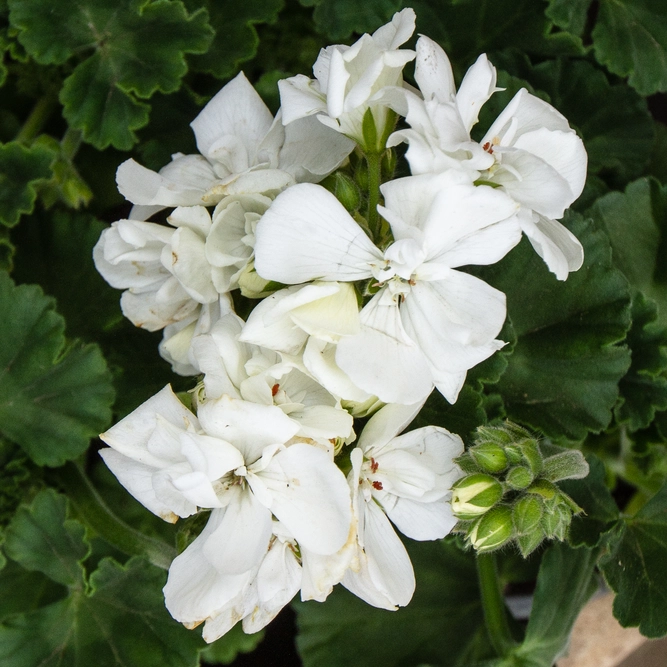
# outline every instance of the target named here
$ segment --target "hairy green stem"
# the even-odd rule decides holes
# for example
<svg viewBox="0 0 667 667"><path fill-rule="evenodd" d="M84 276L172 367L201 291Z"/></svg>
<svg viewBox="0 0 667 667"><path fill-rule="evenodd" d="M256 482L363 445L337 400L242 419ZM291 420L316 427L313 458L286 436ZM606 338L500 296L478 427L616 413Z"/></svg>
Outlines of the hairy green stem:
<svg viewBox="0 0 667 667"><path fill-rule="evenodd" d="M77 153L82 141L82 133L80 130L69 127L66 131L61 140L61 147L63 154L68 160L72 161Z"/></svg>
<svg viewBox="0 0 667 667"><path fill-rule="evenodd" d="M488 634L494 648L500 657L506 657L516 644L512 637L498 575L496 560L494 554L478 554L476 559L482 604Z"/></svg>
<svg viewBox="0 0 667 667"><path fill-rule="evenodd" d="M90 528L111 545L128 555L136 555L145 557L153 564L163 569L167 570L177 554L175 548L158 539L149 537L129 526L112 512L98 493L79 464L69 463L53 472L58 481L64 488L69 498L80 517Z"/></svg>
<svg viewBox="0 0 667 667"><path fill-rule="evenodd" d="M368 225L373 235L374 239L378 239L380 235L380 218L377 209L380 199L381 171L381 153L375 152L370 152L365 155L368 169L368 204L367 217Z"/></svg>
<svg viewBox="0 0 667 667"><path fill-rule="evenodd" d="M30 144L40 132L57 105L57 98L52 95L47 94L38 100L22 127L15 138L16 141L26 144Z"/></svg>

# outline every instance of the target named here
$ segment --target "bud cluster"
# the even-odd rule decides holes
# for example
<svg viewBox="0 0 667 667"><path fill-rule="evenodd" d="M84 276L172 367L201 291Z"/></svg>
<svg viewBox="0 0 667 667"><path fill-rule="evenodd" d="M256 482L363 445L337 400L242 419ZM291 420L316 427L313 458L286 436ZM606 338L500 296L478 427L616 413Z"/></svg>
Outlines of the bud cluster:
<svg viewBox="0 0 667 667"><path fill-rule="evenodd" d="M456 528L479 553L490 552L514 541L525 558L546 539L564 540L573 515L582 511L571 498L561 491L556 484L559 480L585 477L588 473L588 466L581 452L576 450L565 450L544 458L536 439L527 430L509 421L501 426L483 426L476 429L475 442L457 461L466 474L453 485L452 492L452 509L459 522Z"/></svg>

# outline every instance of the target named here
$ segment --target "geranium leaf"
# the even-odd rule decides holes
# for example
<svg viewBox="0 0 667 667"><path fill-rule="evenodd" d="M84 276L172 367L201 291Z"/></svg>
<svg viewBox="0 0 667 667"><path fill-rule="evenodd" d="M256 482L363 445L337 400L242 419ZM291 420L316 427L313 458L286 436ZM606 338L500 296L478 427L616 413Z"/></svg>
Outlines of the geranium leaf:
<svg viewBox="0 0 667 667"><path fill-rule="evenodd" d="M79 522L67 519L67 502L65 497L56 493L53 489L45 489L36 496L30 506L21 506L6 529L4 549L7 555L27 570L41 572L54 581L75 588L83 589L84 581L84 569L81 564L90 553L90 547L85 537L85 529Z"/></svg>
<svg viewBox="0 0 667 667"><path fill-rule="evenodd" d="M81 454L88 446L90 437L96 435L109 423L114 395L110 374L99 348L94 345L66 344L64 336L65 322L55 311L55 302L35 286L15 286L4 271L0 276L0 335L3 341L0 351L0 368L3 372L0 387L0 432L21 446L38 465L57 466Z"/></svg>
<svg viewBox="0 0 667 667"><path fill-rule="evenodd" d="M664 375L667 371L667 329L657 325L657 307L655 303L645 298L640 291L633 296L632 313L632 326L628 334L627 341L632 353L632 362L629 371L621 381L620 388L622 401L615 409L616 418L619 423L626 423L628 429L632 432L648 427L653 420L656 412L667 409L667 379Z"/></svg>
<svg viewBox="0 0 667 667"><path fill-rule="evenodd" d="M383 24L390 20L393 14L401 8L401 0L374 0L370 2L359 3L354 0L299 0L303 6L316 6L313 16L317 29L332 40L338 41L346 39L353 33L371 33Z"/></svg>
<svg viewBox="0 0 667 667"><path fill-rule="evenodd" d="M549 5L545 13L557 26L577 36L581 36L584 30L586 24L588 11L592 0L548 0Z"/></svg>
<svg viewBox="0 0 667 667"><path fill-rule="evenodd" d="M374 608L339 587L323 604L312 602L296 604L299 633L297 647L305 667L364 667L430 664L474 664L477 659L488 656L490 648L483 625L483 617L478 591L474 556L470 553L462 553L451 541L410 543L408 547L417 577L416 593L409 605L394 612Z"/></svg>
<svg viewBox="0 0 667 667"><path fill-rule="evenodd" d="M596 58L613 73L623 77L628 77L628 83L643 95L650 95L656 92L667 90L667 5L661 0L606 0L600 3L596 26L592 32L593 44Z"/></svg>
<svg viewBox="0 0 667 667"><path fill-rule="evenodd" d="M50 166L53 156L51 152L41 147L28 148L16 142L11 142L0 147L0 222L8 227L12 227L17 224L21 215L32 211L37 196L35 186L38 181L50 178L51 174Z"/></svg>
<svg viewBox="0 0 667 667"><path fill-rule="evenodd" d="M640 631L647 637L659 637L667 634L667 571L664 565L664 555L667 548L667 483L658 492L636 515L621 522L610 541L609 551L601 561L600 566L607 582L617 595L614 602L614 614L623 626L639 626Z"/></svg>
<svg viewBox="0 0 667 667"><path fill-rule="evenodd" d="M155 91L172 92L178 89L181 79L187 70L185 53L202 53L209 47L213 34L204 9L188 15L182 3L171 0L148 2L144 0L124 0L120 3L110 4L104 0L87 0L83 3L72 0L64 0L55 6L45 0L28 3L10 0L10 22L19 30L18 39L32 57L40 64L62 64L78 52L89 52L89 57L78 65L65 83L60 98L64 106L64 115L72 127L83 130L84 139L99 149L112 145L123 150L129 149L136 140L134 131L147 123L149 107L135 98L149 98ZM54 32L53 25L59 25L59 30Z"/></svg>
<svg viewBox="0 0 667 667"><path fill-rule="evenodd" d="M204 644L197 633L190 632L171 618L165 608L161 590L167 574L139 558L133 558L124 567L106 557L89 579L90 592L72 590L68 598L30 612L11 617L0 626L0 659L4 667L64 666L73 667L137 667L194 667L199 664L197 654Z"/></svg>
<svg viewBox="0 0 667 667"><path fill-rule="evenodd" d="M627 186L624 193L612 192L600 198L590 210L590 214L598 225L607 233L612 246L614 263L624 274L632 286L657 302L659 319L661 325L667 325L667 273L663 259L667 244L667 235L664 230L667 225L667 188L652 179L640 179Z"/></svg>
<svg viewBox="0 0 667 667"><path fill-rule="evenodd" d="M255 25L266 23L273 23L284 4L283 0L248 0L242 3L232 0L210 0L204 4L209 13L211 25L216 32L216 36L207 52L203 54L190 56L189 60L194 70L210 73L219 78L227 78L236 73L240 64L254 57L259 43L259 39ZM192 8L201 7L202 2L191 2Z"/></svg>
<svg viewBox="0 0 667 667"><path fill-rule="evenodd" d="M581 609L597 588L594 573L598 552L585 548L573 549L565 544L556 544L552 545L544 555L539 572L530 616L524 640L521 645L512 651L512 656L521 667L542 667L553 664L556 659L562 656L567 647L572 627Z"/></svg>
<svg viewBox="0 0 667 667"><path fill-rule="evenodd" d="M585 255L584 266L563 282L558 282L525 239L501 262L480 272L481 276L507 295L508 312L517 335L517 341L506 370L495 387L501 393L509 417L537 428L555 439L582 440L589 431L599 432L609 425L618 395L618 383L629 367L630 355L627 348L620 345L630 325L629 293L626 278L612 265L610 248L606 237L578 214L570 213L566 218L567 224L583 245Z"/></svg>

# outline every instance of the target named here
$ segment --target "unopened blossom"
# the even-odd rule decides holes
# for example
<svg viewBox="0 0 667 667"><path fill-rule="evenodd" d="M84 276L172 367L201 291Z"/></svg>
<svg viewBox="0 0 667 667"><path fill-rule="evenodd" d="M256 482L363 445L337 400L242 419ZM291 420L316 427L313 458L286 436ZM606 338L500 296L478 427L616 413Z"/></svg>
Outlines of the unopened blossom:
<svg viewBox="0 0 667 667"><path fill-rule="evenodd" d="M321 51L313 67L314 81L301 74L279 82L283 115L283 121L287 126L299 119L314 115L324 124L364 145L363 120L366 111L371 110L378 136L382 136L386 130L389 109L383 99L384 88L402 85L402 70L407 63L414 59L415 51L397 48L410 39L415 27L415 12L408 7L395 14L391 21L377 30L373 35L365 34L352 46L332 45ZM379 146L366 146L372 151Z"/></svg>
<svg viewBox="0 0 667 667"><path fill-rule="evenodd" d="M395 241L382 253L337 200L324 189L313 185L298 185L281 194L257 226L256 269L263 278L294 285L314 280L350 282L370 281L379 290L360 312L360 332L340 338L335 351L337 364L357 386L387 403L414 403L425 398L434 386L451 402L455 402L468 370L504 345L495 338L506 319L505 295L456 267L498 262L521 238L516 216L518 205L503 192L486 186L475 187L460 172L450 171L443 174L403 178L382 185L386 206L378 208L391 227Z"/></svg>
<svg viewBox="0 0 667 667"><path fill-rule="evenodd" d="M391 524L406 536L419 541L440 539L449 533L457 522L451 511L451 486L463 473L453 460L463 452L463 443L459 437L442 428L430 426L398 435L414 418L421 407L420 403L415 406L387 405L371 418L361 434L358 444L351 454L353 468L348 477L352 490L358 529L357 567L349 569L342 580L344 586L371 605L392 610L408 604L414 591L415 583L413 569L406 550Z"/></svg>
<svg viewBox="0 0 667 667"><path fill-rule="evenodd" d="M583 262L583 249L574 235L557 221L582 192L586 175L587 157L583 142L570 127L566 119L549 104L521 89L494 122L479 143L470 140L470 131L478 119L479 110L496 90L496 71L483 54L470 69L457 92L448 58L442 48L423 35L418 41L415 78L424 98L408 90L396 89L391 94L392 105L405 116L410 128L396 132L389 138L388 145L392 146L404 141L410 144L406 155L413 174L438 172L447 169L461 169L477 182L499 186L521 205L518 217L521 228L551 271L560 279L565 279L570 271L578 270Z"/></svg>
<svg viewBox="0 0 667 667"><path fill-rule="evenodd" d="M206 205L215 205L227 194L275 193L296 182L317 182L337 168L353 148L353 142L312 119L305 118L295 125L284 128L280 114L274 118L244 74L240 73L217 93L191 124L200 154L174 154L171 162L157 173L142 166L131 159L120 165L117 174L118 188L125 198L151 212L167 207Z"/></svg>

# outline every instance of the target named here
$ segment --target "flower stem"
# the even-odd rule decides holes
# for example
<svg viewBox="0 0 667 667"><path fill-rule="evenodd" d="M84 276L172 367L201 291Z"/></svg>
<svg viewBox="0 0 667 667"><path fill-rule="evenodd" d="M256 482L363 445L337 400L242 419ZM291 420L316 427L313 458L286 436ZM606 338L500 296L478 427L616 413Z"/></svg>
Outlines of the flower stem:
<svg viewBox="0 0 667 667"><path fill-rule="evenodd" d="M39 133L51 115L57 104L57 98L52 95L46 94L38 100L15 138L15 141L26 144L30 144Z"/></svg>
<svg viewBox="0 0 667 667"><path fill-rule="evenodd" d="M494 648L500 657L506 657L516 644L511 634L505 605L498 575L496 560L494 554L477 554L477 566L481 597L487 631L492 644Z"/></svg>
<svg viewBox="0 0 667 667"><path fill-rule="evenodd" d="M115 515L109 508L93 486L80 464L68 463L63 467L52 472L64 489L81 519L96 533L110 544L126 554L142 556L158 567L167 570L176 554L175 548L160 540L148 536L132 528Z"/></svg>
<svg viewBox="0 0 667 667"><path fill-rule="evenodd" d="M380 234L380 219L377 207L380 201L381 169L381 153L377 152L369 152L365 155L368 169L368 204L367 217L368 225L375 239L378 239Z"/></svg>
<svg viewBox="0 0 667 667"><path fill-rule="evenodd" d="M77 153L82 141L82 131L68 127L61 141L61 149L64 155L68 160L72 161Z"/></svg>

